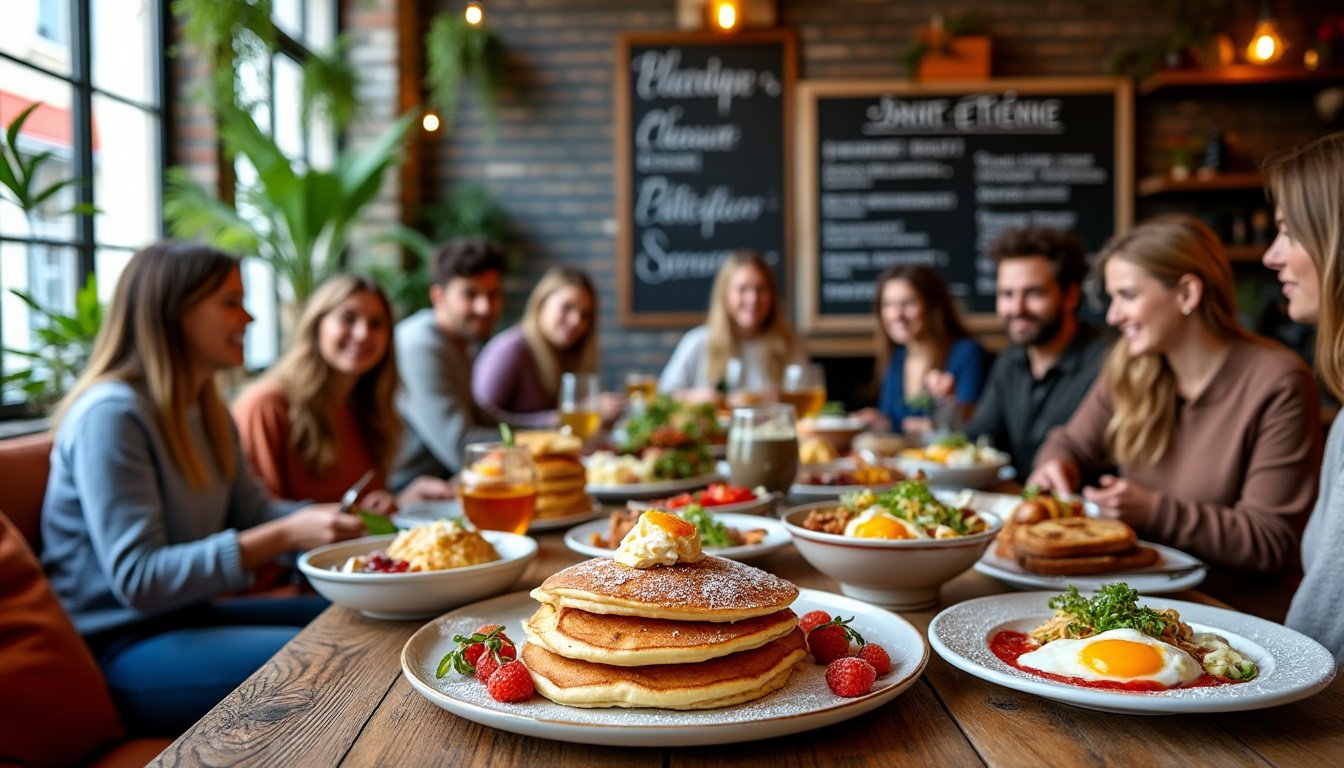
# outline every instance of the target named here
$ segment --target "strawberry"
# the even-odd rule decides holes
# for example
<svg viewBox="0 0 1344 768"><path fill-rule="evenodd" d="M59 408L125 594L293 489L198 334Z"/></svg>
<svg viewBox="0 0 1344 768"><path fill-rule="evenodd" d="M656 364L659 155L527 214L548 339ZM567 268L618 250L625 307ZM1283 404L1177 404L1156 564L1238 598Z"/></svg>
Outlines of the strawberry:
<svg viewBox="0 0 1344 768"><path fill-rule="evenodd" d="M826 665L837 659L850 656L850 640L852 639L862 646L865 642L861 635L848 624L854 619L842 619L837 617L830 621L815 627L807 633L807 643L810 651L818 664Z"/></svg>
<svg viewBox="0 0 1344 768"><path fill-rule="evenodd" d="M866 694L872 687L877 675L872 665L859 657L846 657L835 660L828 665L825 675L826 682L832 691L841 697L857 697Z"/></svg>
<svg viewBox="0 0 1344 768"><path fill-rule="evenodd" d="M534 685L529 672L522 662L516 661L511 661L499 667L490 677L487 683L487 692L498 701L509 703L521 702L531 697L534 691Z"/></svg>
<svg viewBox="0 0 1344 768"><path fill-rule="evenodd" d="M451 669L463 675L475 673L483 655L489 653L497 664L502 663L504 659L516 659L517 653L516 646L502 631L502 625L483 625L477 632L470 635L455 635L452 640L457 644L455 649L443 657L437 669L436 676L442 678Z"/></svg>
<svg viewBox="0 0 1344 768"><path fill-rule="evenodd" d="M798 625L805 635L811 631L814 627L827 623L831 621L831 616L824 611L816 610L804 615L800 620Z"/></svg>
<svg viewBox="0 0 1344 768"><path fill-rule="evenodd" d="M867 643L860 648L857 656L872 665L878 678L884 677L891 672L891 662L888 652L881 646L874 643Z"/></svg>
<svg viewBox="0 0 1344 768"><path fill-rule="evenodd" d="M487 683L490 678L493 674L501 666L502 662L499 656L492 654L483 654L476 665L476 677L483 683Z"/></svg>

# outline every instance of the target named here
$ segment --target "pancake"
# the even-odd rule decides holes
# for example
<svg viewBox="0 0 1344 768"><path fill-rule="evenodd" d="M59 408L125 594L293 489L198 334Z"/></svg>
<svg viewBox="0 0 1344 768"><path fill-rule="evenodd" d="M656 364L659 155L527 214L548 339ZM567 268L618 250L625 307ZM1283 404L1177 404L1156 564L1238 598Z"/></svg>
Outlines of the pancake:
<svg viewBox="0 0 1344 768"><path fill-rule="evenodd" d="M794 668L806 655L804 639L800 630L795 628L786 635L757 648L694 664L665 664L636 667L610 665L565 658L531 642L523 646L521 657L541 695L560 704L578 707L652 707L682 710L719 708L758 699L784 686Z"/></svg>
<svg viewBox="0 0 1344 768"><path fill-rule="evenodd" d="M568 607L559 609L544 603L524 625L528 640L567 658L625 667L646 665L695 663L758 647L787 634L797 625L797 616L789 609L737 622L673 621L624 616L595 614Z"/></svg>
<svg viewBox="0 0 1344 768"><path fill-rule="evenodd" d="M552 455L535 458L534 462L537 467L539 477L543 485L551 481L576 478L583 479L586 474L586 469L577 457L559 456Z"/></svg>
<svg viewBox="0 0 1344 768"><path fill-rule="evenodd" d="M592 501L590 496L581 490L558 495L538 494L536 505L537 512L560 510L592 509Z"/></svg>
<svg viewBox="0 0 1344 768"><path fill-rule="evenodd" d="M595 613L678 620L726 622L767 615L787 608L797 597L799 589L791 583L766 572L738 562L707 555L701 561L642 569L631 568L608 558L595 558L571 566L551 576L531 592L533 599L560 607L570 607Z"/></svg>
<svg viewBox="0 0 1344 768"><path fill-rule="evenodd" d="M538 493L544 495L563 495L583 492L586 484L586 478L583 474L571 477L540 481L538 485Z"/></svg>

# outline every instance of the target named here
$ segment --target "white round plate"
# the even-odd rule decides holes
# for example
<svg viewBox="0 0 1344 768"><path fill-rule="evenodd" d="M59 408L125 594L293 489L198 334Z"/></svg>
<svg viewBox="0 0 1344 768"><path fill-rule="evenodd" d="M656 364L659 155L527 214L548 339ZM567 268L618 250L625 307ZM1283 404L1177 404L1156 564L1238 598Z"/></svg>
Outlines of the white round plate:
<svg viewBox="0 0 1344 768"><path fill-rule="evenodd" d="M788 492L788 498L790 502L816 501L834 499L838 499L841 494L865 490L870 490L877 494L889 489L894 486L896 482L871 485L818 485L793 483Z"/></svg>
<svg viewBox="0 0 1344 768"><path fill-rule="evenodd" d="M940 462L907 458L898 456L891 463L908 476L913 477L919 472L923 472L929 485L941 488L957 488L980 489L992 486L1001 479L1006 479L1005 474L1011 471L1010 462L1006 459L1000 462L988 463L971 466L949 466Z"/></svg>
<svg viewBox="0 0 1344 768"><path fill-rule="evenodd" d="M706 511L716 515L727 514L768 515L771 505L775 500L775 496L767 492L762 495L746 501L736 503L702 507ZM628 506L633 509L659 508L656 503L658 499L632 501Z"/></svg>
<svg viewBox="0 0 1344 768"><path fill-rule="evenodd" d="M717 473L708 473L692 477L673 480L662 480L645 483L601 486L589 484L585 488L587 493L600 501L610 503L623 503L628 500L660 498L684 492L698 490L714 482L719 482L725 480Z"/></svg>
<svg viewBox="0 0 1344 768"><path fill-rule="evenodd" d="M1077 586L1080 591L1097 591L1105 584L1122 580L1144 595L1179 591L1192 588L1203 581L1207 573L1207 568L1202 561L1180 550L1151 542L1139 541L1140 545L1152 548L1159 552L1159 559L1152 565L1137 569L1100 574L1061 576L1042 575L1026 571L1015 562L997 556L993 544L973 567L979 572L1023 589L1064 589L1071 584Z"/></svg>
<svg viewBox="0 0 1344 768"><path fill-rule="evenodd" d="M756 544L722 548L704 547L705 553L739 561L747 561L764 557L781 549L789 544L791 537L784 525L775 519L756 515L719 513L711 508L714 519L729 527L741 530L766 529L766 538ZM574 527L565 534L564 543L571 550L590 557L611 557L616 550L590 544L592 535L606 533L609 523L605 520L597 520Z"/></svg>
<svg viewBox="0 0 1344 768"><path fill-rule="evenodd" d="M1155 715L1249 710L1279 705L1305 698L1328 686L1336 674L1335 660L1323 646L1298 632L1260 618L1220 608L1158 597L1142 599L1142 604L1155 608L1175 608L1196 631L1215 632L1256 663L1260 674L1247 683L1152 692L1113 691L1077 686L1045 679L1010 667L991 652L988 641L999 631L1027 632L1053 615L1046 602L1057 592L1029 592L983 597L953 605L935 616L928 629L929 644L950 664L974 676L1013 689L1084 708L1116 713Z"/></svg>
<svg viewBox="0 0 1344 768"><path fill-rule="evenodd" d="M731 743L781 736L826 726L864 714L892 700L915 682L928 661L928 647L919 631L899 616L858 600L815 590L802 589L791 608L800 615L818 608L834 615L855 616L852 624L867 640L884 645L892 658L892 673L877 681L871 693L850 700L834 695L824 681L825 668L805 659L792 674L784 688L757 701L721 709L698 711L610 708L585 709L560 705L536 695L521 704L503 704L492 699L478 680L451 672L441 680L434 677L440 659L453 649L452 635L471 632L484 623L502 623L519 639L522 624L538 607L525 590L469 605L435 619L416 632L403 647L401 662L404 674L415 690L434 704L471 721L519 734L563 741L619 746L660 747Z"/></svg>
<svg viewBox="0 0 1344 768"><path fill-rule="evenodd" d="M459 500L453 499L429 502L420 502L408 505L390 517L393 523L401 527L410 527L443 518L465 518ZM578 513L558 517L536 518L529 525L528 532L536 532L563 529L588 520L604 512L602 505L595 501L591 509Z"/></svg>

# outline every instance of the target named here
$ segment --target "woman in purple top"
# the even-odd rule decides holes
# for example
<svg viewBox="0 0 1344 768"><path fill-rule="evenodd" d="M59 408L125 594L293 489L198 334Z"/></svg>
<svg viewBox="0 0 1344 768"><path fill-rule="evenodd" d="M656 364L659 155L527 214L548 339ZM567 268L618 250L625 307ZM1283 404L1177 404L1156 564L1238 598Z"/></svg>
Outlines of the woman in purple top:
<svg viewBox="0 0 1344 768"><path fill-rule="evenodd" d="M564 372L589 373L598 371L597 314L596 293L588 276L580 270L566 266L555 266L546 273L531 293L520 322L491 339L475 359L472 380L473 394L480 407L501 421L524 427L547 427L558 423L556 412L561 377ZM610 404L603 399L603 417L613 417L620 409L619 404Z"/></svg>

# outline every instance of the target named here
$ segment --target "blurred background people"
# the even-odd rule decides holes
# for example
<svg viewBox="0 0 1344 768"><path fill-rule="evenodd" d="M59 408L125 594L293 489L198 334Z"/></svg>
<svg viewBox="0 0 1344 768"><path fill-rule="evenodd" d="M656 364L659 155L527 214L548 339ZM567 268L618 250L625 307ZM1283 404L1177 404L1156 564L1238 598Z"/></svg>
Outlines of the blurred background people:
<svg viewBox="0 0 1344 768"><path fill-rule="evenodd" d="M997 355L971 420L963 428L970 438L988 437L994 446L1009 453L1018 478L1026 478L1033 466L1035 454L1050 429L1066 422L1091 388L1113 337L1079 320L1077 312L1082 300L1082 284L1088 273L1085 248L1073 234L1036 226L1005 231L990 244L989 254L997 266L996 310L1011 344ZM932 394L946 397L945 391Z"/></svg>
<svg viewBox="0 0 1344 768"><path fill-rule="evenodd" d="M920 265L896 265L885 270L877 277L874 307L877 324L877 346L875 370L881 381L877 409L860 411L860 417L879 427L888 423L892 429L915 435L930 433L936 427L955 430L973 411L985 381L985 352L965 329L944 281L934 269ZM935 414L945 423L935 426Z"/></svg>
<svg viewBox="0 0 1344 768"><path fill-rule="evenodd" d="M591 374L599 371L597 294L589 277L582 270L567 266L555 266L546 272L531 292L523 316L518 324L499 333L482 348L474 363L472 390L477 404L497 420L524 427L546 427L555 426L562 374L567 372ZM608 422L616 418L624 404L623 398L605 394L601 400L603 419Z"/></svg>
<svg viewBox="0 0 1344 768"><path fill-rule="evenodd" d="M240 598L213 604L211 598L248 589L255 569L282 554L362 535L365 526L333 504L304 507L273 501L248 471L229 414L214 385L215 373L243 364L243 335L252 318L245 309L239 262L226 254L195 244L159 243L136 252L119 280L87 367L58 410L51 471L42 513L43 563L54 591L98 658L114 697L135 729L178 734L254 672L327 604L318 598Z"/></svg>
<svg viewBox="0 0 1344 768"><path fill-rule="evenodd" d="M472 399L473 346L489 339L502 309L502 279L507 270L506 255L494 244L480 238L462 238L450 242L437 249L431 267L430 308L420 310L398 323L394 331L397 364L403 389L397 405L407 428L389 485L393 490L405 489L418 476L427 475L446 479L461 470L464 450L467 443L498 440L497 420L482 410Z"/></svg>
<svg viewBox="0 0 1344 768"><path fill-rule="evenodd" d="M370 469L374 470L359 505L389 513L393 499L384 489L405 428L393 402L400 384L391 339L393 320L387 295L369 278L355 275L337 275L320 286L308 300L288 351L270 370L238 397L231 407L249 465L274 498L335 502ZM446 480L427 476L415 480L395 499L400 503L452 495Z"/></svg>
<svg viewBox="0 0 1344 768"><path fill-rule="evenodd" d="M1344 397L1344 133L1335 133L1269 159L1264 167L1270 193L1276 207L1277 236L1263 258L1265 265L1276 271L1293 321L1317 325L1315 365L1322 383L1336 397ZM1320 492L1301 542L1305 574L1288 611L1286 623L1324 644L1340 662L1344 662L1344 563L1338 555L1344 547L1344 429L1337 418L1332 426L1321 469Z"/></svg>
<svg viewBox="0 0 1344 768"><path fill-rule="evenodd" d="M784 370L789 363L808 362L801 343L788 321L780 303L772 269L757 252L736 251L721 264L712 287L707 322L687 332L674 350L660 376L658 389L691 401L717 400L721 390L731 395L739 391L766 398L778 390Z"/></svg>
<svg viewBox="0 0 1344 768"><path fill-rule="evenodd" d="M1103 516L1120 519L1135 528L1140 537L1186 550L1208 562L1236 570L1275 574L1295 569L1297 544L1315 495L1321 444L1318 395L1313 377L1301 360L1278 344L1246 332L1236 320L1232 270L1217 236L1204 224L1189 216L1170 215L1152 219L1110 240L1098 257L1111 303L1106 319L1121 335L1088 396L1067 424L1053 431L1037 454L1035 470L1027 482L1053 491L1074 492L1099 466L1118 465L1119 475L1102 474L1096 485L1082 488L1084 497L1099 506Z"/></svg>

